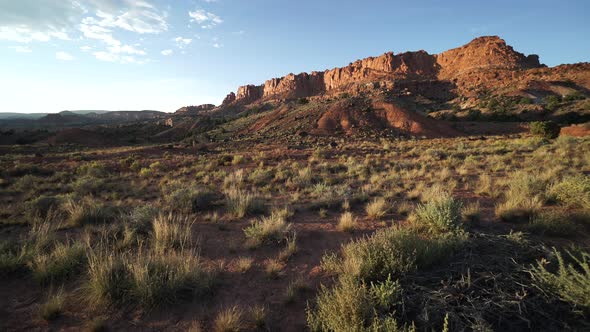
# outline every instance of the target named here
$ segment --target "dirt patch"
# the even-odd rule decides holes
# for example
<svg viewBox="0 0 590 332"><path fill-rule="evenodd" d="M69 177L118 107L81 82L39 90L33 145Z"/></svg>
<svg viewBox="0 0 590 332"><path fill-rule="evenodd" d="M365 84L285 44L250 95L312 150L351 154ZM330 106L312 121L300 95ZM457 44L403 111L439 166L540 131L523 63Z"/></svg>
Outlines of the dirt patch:
<svg viewBox="0 0 590 332"><path fill-rule="evenodd" d="M457 122L456 125L459 130L469 135L503 135L523 133L528 132L528 127L526 124L519 122L482 122L467 121L463 122Z"/></svg>
<svg viewBox="0 0 590 332"><path fill-rule="evenodd" d="M570 126L561 128L560 135L564 136L568 136L581 137L590 135L590 123L586 123L584 124L572 125Z"/></svg>
<svg viewBox="0 0 590 332"><path fill-rule="evenodd" d="M418 113L407 110L395 104L383 102L375 102L368 108L364 109L360 107L350 106L340 103L335 105L325 113L321 117L318 122L317 133L329 135L339 131L343 131L347 134L351 134L359 130L369 130L380 131L386 129L394 129L404 134L416 136L423 136L431 138L440 137L453 137L462 135L447 122L428 118Z"/></svg>

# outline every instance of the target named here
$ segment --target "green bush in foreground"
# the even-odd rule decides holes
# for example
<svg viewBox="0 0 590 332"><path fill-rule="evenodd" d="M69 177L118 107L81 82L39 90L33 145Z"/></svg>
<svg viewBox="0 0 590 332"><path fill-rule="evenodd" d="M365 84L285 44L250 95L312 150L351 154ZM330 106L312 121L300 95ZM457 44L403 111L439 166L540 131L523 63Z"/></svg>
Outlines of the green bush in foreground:
<svg viewBox="0 0 590 332"><path fill-rule="evenodd" d="M39 311L40 315L44 320L49 321L56 319L60 315L64 309L65 305L65 299L66 301L65 295L62 289L61 289L54 294L49 294L47 301L40 306Z"/></svg>
<svg viewBox="0 0 590 332"><path fill-rule="evenodd" d="M414 271L419 268L426 268L443 260L451 255L455 249L461 245L466 239L465 234L447 234L437 237L421 234L410 228L390 228L376 231L372 236L350 242L342 248L342 258L338 258L333 255L326 256L322 263L324 269L341 274L347 274L366 281L385 280L389 275L400 276L408 272Z"/></svg>
<svg viewBox="0 0 590 332"><path fill-rule="evenodd" d="M590 209L590 176L581 174L573 176L567 177L554 184L549 188L549 192L559 203L568 207Z"/></svg>
<svg viewBox="0 0 590 332"><path fill-rule="evenodd" d="M565 260L561 253L554 249L557 262L557 267L550 270L546 267L547 261L543 260L539 261L530 271L533 280L540 289L551 295L557 296L562 300L587 311L590 310L590 254L586 252L575 253L567 252L568 256L569 263Z"/></svg>
<svg viewBox="0 0 590 332"><path fill-rule="evenodd" d="M245 236L250 240L252 245L256 246L267 243L276 242L280 242L286 239L291 226L291 224L287 223L286 218L279 213L277 212L271 214L271 216L262 218L258 221L253 222L250 226L244 229Z"/></svg>
<svg viewBox="0 0 590 332"><path fill-rule="evenodd" d="M308 307L307 312L308 325L312 331L388 331L413 331L413 328L400 327L390 312L395 311L395 306L401 302L401 289L398 282L392 282L389 278L385 283L368 285L351 278L341 278L333 288L322 287L316 300L315 309Z"/></svg>
<svg viewBox="0 0 590 332"><path fill-rule="evenodd" d="M415 211L415 221L421 226L427 227L430 232L434 234L440 234L448 232L456 232L462 228L462 203L454 198L449 193L441 193L440 196L423 205L419 205Z"/></svg>
<svg viewBox="0 0 590 332"><path fill-rule="evenodd" d="M198 212L210 209L212 203L216 198L214 193L206 189L195 187L187 187L185 188L181 188L174 191L167 196L167 202L172 210L189 214L194 212Z"/></svg>
<svg viewBox="0 0 590 332"><path fill-rule="evenodd" d="M249 214L254 214L259 213L264 211L264 205L260 198L256 195L252 193L239 189L235 188L231 188L226 191L226 205L229 213L233 216L237 218L241 218Z"/></svg>
<svg viewBox="0 0 590 332"><path fill-rule="evenodd" d="M51 252L47 254L40 253L32 259L30 266L34 279L41 283L45 284L54 281L60 281L77 274L86 261L86 253L84 244L77 242L75 243L57 243Z"/></svg>
<svg viewBox="0 0 590 332"><path fill-rule="evenodd" d="M92 253L89 258L88 282L86 286L86 295L91 302L102 304L121 304L126 302L138 304L147 307L151 307L174 303L183 298L187 298L197 293L205 291L211 286L211 278L203 269L197 254L191 250L181 250L167 253L163 255L149 252L141 252L135 255L117 255L106 253Z"/></svg>

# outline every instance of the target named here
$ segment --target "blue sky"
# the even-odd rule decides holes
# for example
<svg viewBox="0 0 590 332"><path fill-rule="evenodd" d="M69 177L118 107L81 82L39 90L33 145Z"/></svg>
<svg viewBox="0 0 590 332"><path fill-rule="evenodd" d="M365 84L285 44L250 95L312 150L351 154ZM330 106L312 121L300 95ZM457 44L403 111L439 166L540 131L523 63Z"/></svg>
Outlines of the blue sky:
<svg viewBox="0 0 590 332"><path fill-rule="evenodd" d="M499 35L517 50L526 54L537 53L546 65L590 61L590 0L572 0L426 1L218 0L0 0L0 112L56 112L68 109L152 109L171 111L185 105L208 103L219 104L228 92L236 90L237 86L252 83L259 84L270 78L304 71L321 70L345 65L359 58L378 55L388 51L399 52L423 49L431 53L437 53L466 43L479 35Z"/></svg>

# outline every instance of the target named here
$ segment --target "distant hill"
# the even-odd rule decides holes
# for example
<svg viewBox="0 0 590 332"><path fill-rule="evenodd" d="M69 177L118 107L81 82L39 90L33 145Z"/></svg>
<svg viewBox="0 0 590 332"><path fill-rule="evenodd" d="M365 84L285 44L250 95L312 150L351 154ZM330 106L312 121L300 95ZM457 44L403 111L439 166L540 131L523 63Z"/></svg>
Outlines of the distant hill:
<svg viewBox="0 0 590 332"><path fill-rule="evenodd" d="M136 111L115 111L93 110L76 110L74 111L64 111L57 113L36 113L32 114L16 113L0 113L0 128L41 128L45 129L82 126L90 125L113 124L159 119L166 117L168 113L148 110Z"/></svg>
<svg viewBox="0 0 590 332"><path fill-rule="evenodd" d="M6 112L0 112L0 120L7 119L38 119L46 116L52 114L76 114L80 115L95 114L103 114L117 112L136 112L136 111L118 111L96 110L67 110L57 113L28 113ZM150 112L156 112L155 110ZM138 113L142 111L137 111Z"/></svg>

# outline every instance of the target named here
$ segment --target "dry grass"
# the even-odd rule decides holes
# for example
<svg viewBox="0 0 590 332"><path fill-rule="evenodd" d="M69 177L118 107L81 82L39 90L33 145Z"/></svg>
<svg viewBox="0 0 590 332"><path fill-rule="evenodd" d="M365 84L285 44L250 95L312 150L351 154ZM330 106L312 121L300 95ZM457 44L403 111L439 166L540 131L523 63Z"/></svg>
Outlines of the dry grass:
<svg viewBox="0 0 590 332"><path fill-rule="evenodd" d="M193 244L192 235L192 227L194 223L194 220L188 217L170 213L171 214L159 214L153 221L153 245L156 252L164 254L167 251L173 249L180 249L187 248Z"/></svg>
<svg viewBox="0 0 590 332"><path fill-rule="evenodd" d="M385 216L386 212L387 213L390 208L390 204L387 202L385 198L379 197L381 198L376 198L371 201L371 202L367 204L366 209L365 208L367 215L370 219L376 220L380 219Z"/></svg>
<svg viewBox="0 0 590 332"><path fill-rule="evenodd" d="M243 329L245 324L244 319L244 310L237 306L234 306L229 308L225 309L218 313L214 321L214 330L217 332L235 332L239 331Z"/></svg>
<svg viewBox="0 0 590 332"><path fill-rule="evenodd" d="M341 215L339 219L337 228L341 231L347 232L351 232L358 228L358 222L356 217L350 212L346 212Z"/></svg>

